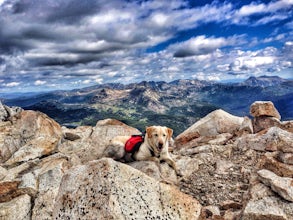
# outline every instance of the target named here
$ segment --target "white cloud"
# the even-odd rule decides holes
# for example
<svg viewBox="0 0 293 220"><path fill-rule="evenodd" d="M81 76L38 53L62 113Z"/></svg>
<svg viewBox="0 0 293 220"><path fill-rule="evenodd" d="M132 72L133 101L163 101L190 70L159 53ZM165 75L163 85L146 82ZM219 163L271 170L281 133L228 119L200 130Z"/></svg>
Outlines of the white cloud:
<svg viewBox="0 0 293 220"><path fill-rule="evenodd" d="M7 0L0 0L0 7L5 1Z"/></svg>
<svg viewBox="0 0 293 220"><path fill-rule="evenodd" d="M179 43L171 45L169 48L170 51L174 51L174 56L176 57L180 57L197 56L207 55L214 52L216 56L221 57L222 55L219 49L226 46L231 45L243 44L242 38L244 37L240 36L233 36L228 38L220 37L207 37L203 35L200 36L194 37L186 41ZM197 58L201 59L201 56ZM205 58L204 56L202 57Z"/></svg>
<svg viewBox="0 0 293 220"><path fill-rule="evenodd" d="M47 83L46 81L40 80L36 80L34 83L34 85L38 86L39 85L43 85Z"/></svg>
<svg viewBox="0 0 293 220"><path fill-rule="evenodd" d="M87 79L85 80L84 81L83 79L82 84L87 84L91 83L91 80Z"/></svg>
<svg viewBox="0 0 293 220"><path fill-rule="evenodd" d="M251 15L265 12L267 9L266 10L266 5L262 4L257 4L254 2L253 2L249 5L245 5L241 7L237 13L238 16L249 16Z"/></svg>
<svg viewBox="0 0 293 220"><path fill-rule="evenodd" d="M250 3L252 4L242 6L237 12L236 15L239 16L248 16L256 14L265 13L272 13L282 9L286 9L290 8L293 4L293 1L291 0L277 0L279 1L275 1L268 3L270 4L262 4L264 3L259 4L255 2Z"/></svg>
<svg viewBox="0 0 293 220"><path fill-rule="evenodd" d="M293 4L293 0L280 0L272 2L267 5L267 11L270 12L274 12L282 9L286 9L292 6Z"/></svg>
<svg viewBox="0 0 293 220"><path fill-rule="evenodd" d="M250 69L255 68L259 66L265 65L272 64L275 62L275 58L273 57L245 57L242 59L240 59L242 68L246 68Z"/></svg>
<svg viewBox="0 0 293 220"><path fill-rule="evenodd" d="M285 41L285 46L293 46L293 41L287 41L286 43Z"/></svg>
<svg viewBox="0 0 293 220"><path fill-rule="evenodd" d="M175 51L174 54L175 57L184 57L196 55L203 55L208 54L216 50L217 49L227 45L225 38L213 38L215 37L207 38L208 37L201 35L203 36L198 36L190 39L184 42L178 43L171 46L170 47L171 50Z"/></svg>
<svg viewBox="0 0 293 220"><path fill-rule="evenodd" d="M158 27L164 27L170 18L168 15L161 13L154 13L151 17L150 19L153 26L154 25Z"/></svg>
<svg viewBox="0 0 293 220"><path fill-rule="evenodd" d="M275 21L279 21L284 20L289 16L287 15L274 15L272 16L267 16L260 19L255 23L253 24L254 26L257 25L262 25Z"/></svg>
<svg viewBox="0 0 293 220"><path fill-rule="evenodd" d="M250 16L259 15L267 15L254 22L250 24L255 26L259 25L263 25L268 23L277 21L284 20L290 17L290 12L289 14L286 10L291 9L289 8L293 6L293 1L291 0L277 0L279 1L274 1L267 4L257 2L253 2L248 5L246 5L242 6L239 10L235 10L232 21L234 22L232 23L243 24L249 24L249 18Z"/></svg>
<svg viewBox="0 0 293 220"><path fill-rule="evenodd" d="M4 84L6 87L15 87L20 85L20 82L12 82Z"/></svg>
<svg viewBox="0 0 293 220"><path fill-rule="evenodd" d="M217 69L222 72L226 72L230 70L230 65L228 64L219 64L218 66L217 64Z"/></svg>

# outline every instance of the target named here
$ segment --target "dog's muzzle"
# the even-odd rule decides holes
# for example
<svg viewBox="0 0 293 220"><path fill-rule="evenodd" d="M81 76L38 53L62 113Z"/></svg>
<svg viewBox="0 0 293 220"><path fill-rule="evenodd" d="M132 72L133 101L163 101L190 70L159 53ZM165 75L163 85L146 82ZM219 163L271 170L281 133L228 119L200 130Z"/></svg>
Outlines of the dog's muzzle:
<svg viewBox="0 0 293 220"><path fill-rule="evenodd" d="M160 152L163 148L163 143L158 143L158 149Z"/></svg>

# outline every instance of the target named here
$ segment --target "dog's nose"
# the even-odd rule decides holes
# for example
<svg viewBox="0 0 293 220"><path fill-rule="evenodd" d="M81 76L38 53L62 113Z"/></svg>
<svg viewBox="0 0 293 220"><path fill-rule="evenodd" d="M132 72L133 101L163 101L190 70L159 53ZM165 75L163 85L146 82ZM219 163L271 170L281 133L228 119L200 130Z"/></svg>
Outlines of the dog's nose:
<svg viewBox="0 0 293 220"><path fill-rule="evenodd" d="M158 145L159 149L162 149L163 147L163 143L159 142Z"/></svg>

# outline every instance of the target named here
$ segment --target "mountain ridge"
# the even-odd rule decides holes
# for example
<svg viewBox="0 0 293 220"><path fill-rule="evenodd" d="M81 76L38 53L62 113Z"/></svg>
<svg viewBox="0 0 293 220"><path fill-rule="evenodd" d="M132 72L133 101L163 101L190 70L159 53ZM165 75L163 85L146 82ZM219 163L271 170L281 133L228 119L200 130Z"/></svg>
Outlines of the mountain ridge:
<svg viewBox="0 0 293 220"><path fill-rule="evenodd" d="M111 83L66 91L57 91L24 98L10 99L2 100L6 105L15 106L19 106L25 109L38 110L47 114L61 124L73 127L80 125L92 125L98 120L106 118L115 118L140 129L143 130L145 126L152 124L164 124L168 126L175 127L175 133L178 134L200 118L214 110L220 108L233 114L240 116L247 116L249 111L247 106L257 100L266 100L273 101L283 117L285 121L293 118L293 110L292 106L293 94L293 81L284 79L277 76L272 77L264 76L259 77L251 77L241 83L226 84L207 81L182 79L169 82L143 81L139 83L124 84L118 83Z"/></svg>

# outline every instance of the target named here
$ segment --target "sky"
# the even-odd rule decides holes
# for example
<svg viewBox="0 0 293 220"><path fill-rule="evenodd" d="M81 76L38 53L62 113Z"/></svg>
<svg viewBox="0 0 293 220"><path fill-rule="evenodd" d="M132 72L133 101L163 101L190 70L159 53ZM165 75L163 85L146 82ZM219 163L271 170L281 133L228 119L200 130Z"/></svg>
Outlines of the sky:
<svg viewBox="0 0 293 220"><path fill-rule="evenodd" d="M121 83L125 84L144 81L164 81L168 82L179 79L188 79L211 80L222 82L231 82L243 80L251 76L274 75L284 78L293 78L293 0L245 0L241 1L173 0L82 0L0 0L0 92L35 92L53 90L81 88L96 84L111 83Z"/></svg>

